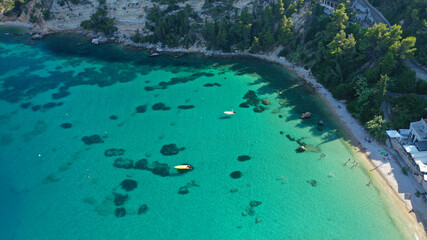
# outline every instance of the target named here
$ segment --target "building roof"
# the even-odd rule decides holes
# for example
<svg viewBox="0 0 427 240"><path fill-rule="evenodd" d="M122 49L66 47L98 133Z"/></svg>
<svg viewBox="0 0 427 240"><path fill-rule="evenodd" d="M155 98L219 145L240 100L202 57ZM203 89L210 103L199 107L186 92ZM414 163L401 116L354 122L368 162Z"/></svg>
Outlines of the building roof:
<svg viewBox="0 0 427 240"><path fill-rule="evenodd" d="M407 153L414 153L419 152L417 148L413 145L403 145L403 147Z"/></svg>
<svg viewBox="0 0 427 240"><path fill-rule="evenodd" d="M399 129L399 133L403 136L409 136L410 132L410 130L408 129Z"/></svg>
<svg viewBox="0 0 427 240"><path fill-rule="evenodd" d="M419 151L427 151L427 141L417 141L416 143L415 141L415 146L417 147Z"/></svg>
<svg viewBox="0 0 427 240"><path fill-rule="evenodd" d="M427 174L427 165L426 165L420 160L415 160L415 162L419 167L421 172L426 172Z"/></svg>
<svg viewBox="0 0 427 240"><path fill-rule="evenodd" d="M389 137L392 138L398 138L403 137L395 130L387 130L386 132Z"/></svg>

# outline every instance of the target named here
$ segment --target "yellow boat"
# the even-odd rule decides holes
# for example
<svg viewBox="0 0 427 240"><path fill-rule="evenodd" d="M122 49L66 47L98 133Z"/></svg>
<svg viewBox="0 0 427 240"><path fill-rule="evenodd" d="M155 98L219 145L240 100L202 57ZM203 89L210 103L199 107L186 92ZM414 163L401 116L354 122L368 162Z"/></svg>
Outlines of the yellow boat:
<svg viewBox="0 0 427 240"><path fill-rule="evenodd" d="M176 169L183 170L192 170L193 169L191 165L178 165L173 167Z"/></svg>

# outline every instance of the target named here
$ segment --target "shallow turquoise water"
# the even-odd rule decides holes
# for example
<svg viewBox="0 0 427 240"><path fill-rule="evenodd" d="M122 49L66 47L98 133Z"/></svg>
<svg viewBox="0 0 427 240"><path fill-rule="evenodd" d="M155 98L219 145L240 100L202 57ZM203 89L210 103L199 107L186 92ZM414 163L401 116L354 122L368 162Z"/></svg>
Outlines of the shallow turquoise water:
<svg viewBox="0 0 427 240"><path fill-rule="evenodd" d="M1 234L9 239L280 239L401 239L399 232L389 216L375 188L367 186L369 178L360 167L343 166L346 160L353 157L341 141L333 122L323 112L315 97L287 72L278 66L250 59L224 59L195 56L149 58L144 52L115 45L92 46L76 44L86 40L73 36L51 36L30 46L28 36L13 36L4 34L18 30L8 27L0 27L0 137L1 223ZM120 157L134 160L147 159L149 165L156 161L172 166L188 162L195 167L193 171L181 175L172 167L164 177L147 170L118 168L113 166L115 159ZM255 113L252 108L241 108L242 98L250 90L256 91L259 98L272 101L265 112ZM186 148L175 155L165 156L160 151L166 144L176 144L178 148ZM127 192L119 185L125 178L137 181L137 189ZM287 138L287 134L308 144L311 151L296 153L298 143ZM104 152L110 148L125 149L124 156L105 157ZM86 145L81 138L98 134L103 143ZM121 206L116 206L114 194L128 194L127 200ZM302 121L298 116L305 111L313 112L313 119ZM153 104L164 103L168 110L153 110ZM242 177L234 180L229 174L234 171L242 171ZM122 217L116 217L116 208L125 208L126 214ZM227 118L222 112L235 109L237 114ZM251 210L248 206L252 200L263 202ZM141 215L137 211L144 203L149 209ZM237 160L240 155L249 155L251 159L243 162ZM188 186L188 194L177 194L182 186ZM317 128L319 119L326 123L321 132ZM136 111L137 106L146 106L146 111L140 114ZM71 129L60 127L64 123L72 123ZM183 105L194 105L192 109L179 109ZM308 182L316 180L315 187ZM109 119L113 114L118 119ZM215 84L207 88L206 83Z"/></svg>

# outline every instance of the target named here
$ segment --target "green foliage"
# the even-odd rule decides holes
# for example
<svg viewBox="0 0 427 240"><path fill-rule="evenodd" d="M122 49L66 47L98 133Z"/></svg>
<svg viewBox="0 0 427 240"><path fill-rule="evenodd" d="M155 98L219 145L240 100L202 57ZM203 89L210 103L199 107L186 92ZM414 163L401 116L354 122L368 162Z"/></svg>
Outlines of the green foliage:
<svg viewBox="0 0 427 240"><path fill-rule="evenodd" d="M282 19L281 19L278 31L278 41L284 46L288 46L292 48L293 48L295 43L294 44L293 22L291 18L287 18L284 14Z"/></svg>
<svg viewBox="0 0 427 240"><path fill-rule="evenodd" d="M105 34L106 35L110 35L117 31L117 27L115 25L115 18L108 18L107 15L107 9L104 7L98 7L96 12L95 13L91 15L90 20L86 20L81 22L80 26L85 29L90 30L92 30L96 32L101 32Z"/></svg>
<svg viewBox="0 0 427 240"><path fill-rule="evenodd" d="M185 8L170 15L168 8L163 12L158 6L149 9L147 17L146 28L153 32L154 34L143 37L139 36L132 38L138 40L138 42L146 42L157 43L159 42L165 44L170 47L176 47L180 45L189 46L195 43L198 30L196 26L190 22L198 20L198 16L188 4Z"/></svg>
<svg viewBox="0 0 427 240"><path fill-rule="evenodd" d="M401 167L401 170L404 175L408 175L408 170L406 166L402 166L404 167Z"/></svg>
<svg viewBox="0 0 427 240"><path fill-rule="evenodd" d="M387 121L385 121L381 115L376 115L374 118L366 123L366 128L370 134L371 134L377 139L381 141L385 141L387 139L386 130L390 129L391 125L391 123Z"/></svg>
<svg viewBox="0 0 427 240"><path fill-rule="evenodd" d="M416 94L412 93L393 99L392 98L391 106L392 104L393 127L397 129L400 128L408 128L410 122L416 121L423 117L427 116L427 98L419 98Z"/></svg>
<svg viewBox="0 0 427 240"><path fill-rule="evenodd" d="M44 21L45 20L49 20L51 17L50 11L48 10L43 10L42 13Z"/></svg>

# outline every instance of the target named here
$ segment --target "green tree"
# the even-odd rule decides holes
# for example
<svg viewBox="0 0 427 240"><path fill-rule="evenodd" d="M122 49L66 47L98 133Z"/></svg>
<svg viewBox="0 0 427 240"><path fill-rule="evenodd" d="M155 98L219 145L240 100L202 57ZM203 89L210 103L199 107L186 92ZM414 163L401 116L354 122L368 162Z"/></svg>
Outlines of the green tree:
<svg viewBox="0 0 427 240"><path fill-rule="evenodd" d="M325 42L330 42L336 35L338 33L342 30L346 29L348 22L349 19L346 12L346 8L344 4L340 3L336 8L330 18L331 18L331 22L327 25L326 30L325 38Z"/></svg>
<svg viewBox="0 0 427 240"><path fill-rule="evenodd" d="M259 40L259 38L255 37L254 38L252 42L251 51L252 53L256 53L260 51L261 50L261 46Z"/></svg>
<svg viewBox="0 0 427 240"><path fill-rule="evenodd" d="M391 125L392 124L388 121L384 120L382 116L380 115L376 115L373 119L367 122L366 125L365 125L369 133L370 133L377 139L381 141L385 141L387 139L386 130L390 129Z"/></svg>
<svg viewBox="0 0 427 240"><path fill-rule="evenodd" d="M348 55L354 50L356 43L353 34L349 34L348 37L344 30L341 30L340 32L336 34L332 41L328 44L329 53L330 55L339 57L341 60L343 55Z"/></svg>
<svg viewBox="0 0 427 240"><path fill-rule="evenodd" d="M277 36L280 43L281 44L284 46L288 46L292 48L294 45L294 39L293 26L293 22L291 18L287 18L284 14L279 25L278 36Z"/></svg>

